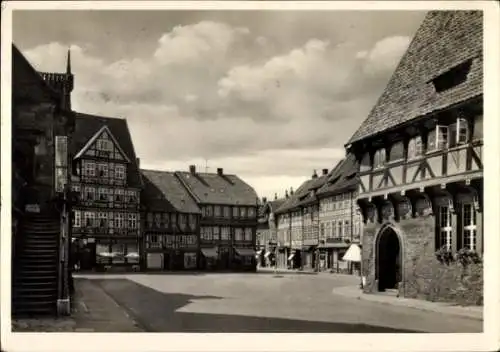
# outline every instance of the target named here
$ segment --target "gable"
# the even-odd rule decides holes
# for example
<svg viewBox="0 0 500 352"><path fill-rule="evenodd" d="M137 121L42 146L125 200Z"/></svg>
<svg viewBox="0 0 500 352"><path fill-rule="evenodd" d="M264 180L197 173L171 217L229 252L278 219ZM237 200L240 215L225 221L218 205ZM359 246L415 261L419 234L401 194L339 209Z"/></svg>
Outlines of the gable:
<svg viewBox="0 0 500 352"><path fill-rule="evenodd" d="M130 160L124 152L120 145L116 139L107 126L103 126L86 144L77 154L74 159L84 156L95 157L103 157L121 161L130 162Z"/></svg>
<svg viewBox="0 0 500 352"><path fill-rule="evenodd" d="M430 11L425 18L414 37L379 99L365 120L351 138L349 143L353 143L382 132L422 116L477 97L482 94L483 86L482 82L483 68L482 48L483 44L483 18L482 11L465 11ZM445 85L443 90L439 81L444 79L460 67L467 67L466 78Z"/></svg>

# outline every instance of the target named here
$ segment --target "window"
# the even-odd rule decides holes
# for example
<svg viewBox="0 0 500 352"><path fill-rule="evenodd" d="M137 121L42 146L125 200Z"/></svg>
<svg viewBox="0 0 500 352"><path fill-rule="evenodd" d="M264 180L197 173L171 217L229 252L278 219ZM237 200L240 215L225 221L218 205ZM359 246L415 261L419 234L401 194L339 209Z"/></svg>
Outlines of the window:
<svg viewBox="0 0 500 352"><path fill-rule="evenodd" d="M88 200L93 201L95 198L95 188L87 186L86 188L85 186L85 199Z"/></svg>
<svg viewBox="0 0 500 352"><path fill-rule="evenodd" d="M206 239L211 241L213 238L213 232L212 227L208 227L206 228L205 229Z"/></svg>
<svg viewBox="0 0 500 352"><path fill-rule="evenodd" d="M192 230L193 228L193 231L196 227L196 216L194 214L190 214L189 217L189 223Z"/></svg>
<svg viewBox="0 0 500 352"><path fill-rule="evenodd" d="M214 209L214 216L216 217L220 217L221 215L221 207L219 206L215 206Z"/></svg>
<svg viewBox="0 0 500 352"><path fill-rule="evenodd" d="M342 238L343 236L343 223L340 219L337 224L337 236L338 238Z"/></svg>
<svg viewBox="0 0 500 352"><path fill-rule="evenodd" d="M409 160L417 158L422 156L423 154L423 145L421 136L417 136L409 140L408 147L408 158Z"/></svg>
<svg viewBox="0 0 500 352"><path fill-rule="evenodd" d="M128 222L127 224L129 229L134 229L138 228L138 214L134 213L128 213Z"/></svg>
<svg viewBox="0 0 500 352"><path fill-rule="evenodd" d="M124 180L125 178L125 165L123 165L117 164L115 167L115 178L120 180Z"/></svg>
<svg viewBox="0 0 500 352"><path fill-rule="evenodd" d="M207 216L206 207L202 207L201 209L202 213L202 217L206 217Z"/></svg>
<svg viewBox="0 0 500 352"><path fill-rule="evenodd" d="M330 223L331 227L330 225L331 237L333 238L340 237L338 236L337 235L337 229L335 225L335 221L333 221Z"/></svg>
<svg viewBox="0 0 500 352"><path fill-rule="evenodd" d="M458 118L456 123L449 126L449 147L452 147L466 143L468 139L468 121L462 118Z"/></svg>
<svg viewBox="0 0 500 352"><path fill-rule="evenodd" d="M472 140L482 140L483 138L483 115L481 114L477 116L476 116L474 120L474 127Z"/></svg>
<svg viewBox="0 0 500 352"><path fill-rule="evenodd" d="M439 230L439 246L440 248L444 246L447 250L452 250L452 233L451 214L449 206L439 206L438 226Z"/></svg>
<svg viewBox="0 0 500 352"><path fill-rule="evenodd" d="M84 161L84 166L83 175L85 176L89 176L94 177L95 175L96 167L95 163L86 161L85 163Z"/></svg>
<svg viewBox="0 0 500 352"><path fill-rule="evenodd" d="M175 213L171 213L170 215L171 221L172 226L176 226L176 215Z"/></svg>
<svg viewBox="0 0 500 352"><path fill-rule="evenodd" d="M351 234L350 222L349 220L345 220L344 223L344 235L345 237L349 237Z"/></svg>
<svg viewBox="0 0 500 352"><path fill-rule="evenodd" d="M85 222L85 226L92 227L94 226L95 218L95 213L93 212L85 212L84 215Z"/></svg>
<svg viewBox="0 0 500 352"><path fill-rule="evenodd" d="M398 142L394 144L393 144L390 150L389 157L389 161L396 161L404 159L404 146L403 142Z"/></svg>
<svg viewBox="0 0 500 352"><path fill-rule="evenodd" d="M115 192L115 200L118 202L123 202L124 200L124 190L122 189L116 189Z"/></svg>
<svg viewBox="0 0 500 352"><path fill-rule="evenodd" d="M475 251L477 251L477 229L476 227L477 223L476 218L476 213L473 204L467 203L462 205L462 227L463 225L462 232L462 237L463 243L462 247Z"/></svg>
<svg viewBox="0 0 500 352"><path fill-rule="evenodd" d="M155 213L154 216L155 222L155 226L157 227L161 227L162 220L161 222L161 220L162 216L161 218L161 213Z"/></svg>
<svg viewBox="0 0 500 352"><path fill-rule="evenodd" d="M233 217L238 217L239 213L239 211L238 207L233 207Z"/></svg>
<svg viewBox="0 0 500 352"><path fill-rule="evenodd" d="M369 154L368 152L363 155L363 156L360 163L360 170L361 172L370 170L371 168L370 152Z"/></svg>
<svg viewBox="0 0 500 352"><path fill-rule="evenodd" d="M428 135L427 147L427 151L429 152L446 149L448 146L448 126L437 125L435 129L431 130Z"/></svg>
<svg viewBox="0 0 500 352"><path fill-rule="evenodd" d="M374 158L374 162L373 164L374 168L380 168L384 166L386 162L386 152L384 148L381 148L375 152Z"/></svg>
<svg viewBox="0 0 500 352"><path fill-rule="evenodd" d="M215 226L214 228L213 226L213 239L215 240L219 240L220 236L220 231L219 227Z"/></svg>
<svg viewBox="0 0 500 352"><path fill-rule="evenodd" d="M163 222L166 228L167 226L168 228L168 224L170 223L170 214L168 213L162 213Z"/></svg>
<svg viewBox="0 0 500 352"><path fill-rule="evenodd" d="M213 211L212 206L206 206L206 216L209 217L213 216Z"/></svg>
<svg viewBox="0 0 500 352"><path fill-rule="evenodd" d="M100 151L112 151L112 144L110 140L104 139L98 139L97 142L97 149Z"/></svg>
<svg viewBox="0 0 500 352"><path fill-rule="evenodd" d="M240 217L245 218L247 215L247 209L245 207L241 207L240 210Z"/></svg>
<svg viewBox="0 0 500 352"><path fill-rule="evenodd" d="M116 213L115 218L115 227L118 228L123 228L124 226L124 214L122 213Z"/></svg>
<svg viewBox="0 0 500 352"><path fill-rule="evenodd" d="M179 222L182 229L184 229L186 227L187 223L187 219L186 214L179 214Z"/></svg>
<svg viewBox="0 0 500 352"><path fill-rule="evenodd" d="M252 241L252 232L253 234L252 228L245 228L245 241Z"/></svg>
<svg viewBox="0 0 500 352"><path fill-rule="evenodd" d="M98 165L97 163L98 175L100 177L108 177L108 164L99 163Z"/></svg>
<svg viewBox="0 0 500 352"><path fill-rule="evenodd" d="M109 215L105 212L100 212L96 215L98 215L98 226L101 227L107 227L108 223L107 222L107 215Z"/></svg>
<svg viewBox="0 0 500 352"><path fill-rule="evenodd" d="M221 228L221 232L220 239L223 240L230 240L230 228L228 227L223 227Z"/></svg>
<svg viewBox="0 0 500 352"><path fill-rule="evenodd" d="M73 227L80 227L81 225L81 211L77 210L74 210L73 213L74 218Z"/></svg>
<svg viewBox="0 0 500 352"><path fill-rule="evenodd" d="M98 188L98 200L102 201L106 201L108 199L107 195L108 191L108 189L104 188Z"/></svg>
<svg viewBox="0 0 500 352"><path fill-rule="evenodd" d="M148 228L152 228L153 226L153 213L147 213L147 215L146 219Z"/></svg>
<svg viewBox="0 0 500 352"><path fill-rule="evenodd" d="M249 207L251 208L248 208L248 217L250 218L254 218L255 216L255 209L253 207Z"/></svg>
<svg viewBox="0 0 500 352"><path fill-rule="evenodd" d="M323 223L321 223L320 228L320 235L321 237L325 237L325 224Z"/></svg>
<svg viewBox="0 0 500 352"><path fill-rule="evenodd" d="M231 214L230 208L229 206L225 206L224 209L224 216L225 218L229 218Z"/></svg>
<svg viewBox="0 0 500 352"><path fill-rule="evenodd" d="M244 230L240 228L236 228L234 229L235 241L242 241L243 239L243 231L241 230Z"/></svg>

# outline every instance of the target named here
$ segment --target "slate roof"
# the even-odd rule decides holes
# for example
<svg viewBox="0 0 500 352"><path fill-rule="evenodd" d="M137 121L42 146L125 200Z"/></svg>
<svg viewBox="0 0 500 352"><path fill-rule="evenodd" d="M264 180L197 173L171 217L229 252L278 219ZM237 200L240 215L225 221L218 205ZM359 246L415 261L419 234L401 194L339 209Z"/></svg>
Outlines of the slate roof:
<svg viewBox="0 0 500 352"><path fill-rule="evenodd" d="M359 166L356 158L354 154L350 153L342 160L341 160L329 175L328 180L324 184L317 192L318 197L337 194L356 190L359 182L359 173L358 175Z"/></svg>
<svg viewBox="0 0 500 352"><path fill-rule="evenodd" d="M258 212L259 217L265 216L264 215L268 208L270 209L270 212L276 212L276 210L280 208L286 200L286 198L279 198L281 199L277 199L270 201L268 201L260 206Z"/></svg>
<svg viewBox="0 0 500 352"><path fill-rule="evenodd" d="M196 172L194 175L189 172L176 172L176 174L185 185L198 203L205 204L235 205L256 206L257 202L258 196L254 189L237 176L232 174L202 173Z"/></svg>
<svg viewBox="0 0 500 352"><path fill-rule="evenodd" d="M141 195L141 202L149 209L170 212L192 213L199 214L201 211L188 191L177 177L174 172L150 170L141 170L142 179L144 184L144 188Z"/></svg>
<svg viewBox="0 0 500 352"><path fill-rule="evenodd" d="M311 178L303 182L297 190L285 200L279 208L274 212L280 214L285 213L295 209L300 205L310 196L310 192L313 188L318 186L318 184L323 181L318 181L318 179L326 180L326 176L322 176L317 178Z"/></svg>
<svg viewBox="0 0 500 352"><path fill-rule="evenodd" d="M142 181L131 136L129 130L128 125L126 120L121 118L114 118L80 113L76 113L75 131L72 137L70 149L75 156L86 144L103 126L107 126L109 130L117 140L124 152L131 161L128 165L127 176L127 182L129 187L142 187Z"/></svg>
<svg viewBox="0 0 500 352"><path fill-rule="evenodd" d="M483 34L482 26L483 18L481 11L430 11L426 16L379 99L365 120L351 138L347 144L356 142L428 114L481 95L483 90L483 60L482 56ZM432 82L435 77L472 58L472 64L466 81L450 89L439 93L435 91Z"/></svg>

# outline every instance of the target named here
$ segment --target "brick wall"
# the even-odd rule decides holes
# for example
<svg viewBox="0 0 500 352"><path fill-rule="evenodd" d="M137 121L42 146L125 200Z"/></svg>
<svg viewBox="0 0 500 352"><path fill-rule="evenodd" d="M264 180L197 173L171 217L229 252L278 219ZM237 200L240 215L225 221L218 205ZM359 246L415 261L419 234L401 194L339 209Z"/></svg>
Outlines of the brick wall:
<svg viewBox="0 0 500 352"><path fill-rule="evenodd" d="M434 301L449 301L468 305L483 304L483 271L482 264L473 264L465 268L456 262L449 265L442 264L437 261L435 255L435 240L434 229L435 219L433 215L403 220L393 225L402 238L403 255L402 259L403 281L399 288L401 297L418 298ZM377 292L377 283L375 279L375 250L374 243L376 236L384 224L368 223L364 228L362 254L363 262L363 274L366 278L365 293Z"/></svg>

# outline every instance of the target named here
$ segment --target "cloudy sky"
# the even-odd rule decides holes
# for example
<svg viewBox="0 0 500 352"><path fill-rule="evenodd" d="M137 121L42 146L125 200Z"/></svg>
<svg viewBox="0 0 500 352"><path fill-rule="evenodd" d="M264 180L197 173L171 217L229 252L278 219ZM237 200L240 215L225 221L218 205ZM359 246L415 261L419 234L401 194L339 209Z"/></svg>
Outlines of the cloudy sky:
<svg viewBox="0 0 500 352"><path fill-rule="evenodd" d="M75 87L72 100L74 109L80 112L127 119L141 167L169 170L186 170L191 163L204 171L207 158L210 172L221 166L226 172L237 174L254 187L261 197L283 196L285 188L296 188L317 169L332 168L344 154L343 146L366 116L377 99L423 18L426 12L406 11L139 11L15 11L13 15L13 41L39 71L64 71L67 48L71 48Z"/></svg>

